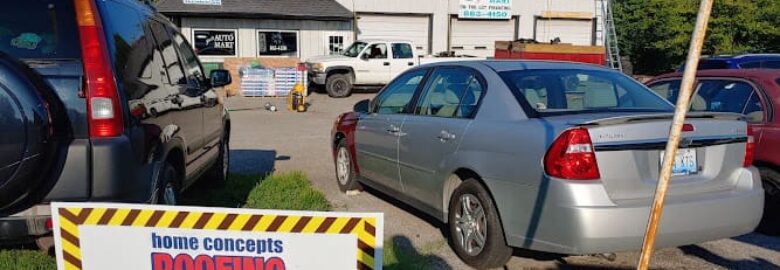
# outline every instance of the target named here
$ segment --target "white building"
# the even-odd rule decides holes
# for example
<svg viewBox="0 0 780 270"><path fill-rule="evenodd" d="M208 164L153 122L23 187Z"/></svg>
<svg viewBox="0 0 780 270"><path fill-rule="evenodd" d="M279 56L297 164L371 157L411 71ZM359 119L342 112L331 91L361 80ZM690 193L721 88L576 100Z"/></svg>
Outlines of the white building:
<svg viewBox="0 0 780 270"><path fill-rule="evenodd" d="M557 37L564 43L583 45L599 45L596 36L596 0L350 0L160 0L157 10L170 17L180 26L183 33L200 52L203 62L221 62L226 57L274 57L285 56L303 59L316 55L336 53L356 39L371 38L403 39L412 41L420 53L433 54L446 51L477 56L492 56L496 40L534 39L545 43Z"/></svg>

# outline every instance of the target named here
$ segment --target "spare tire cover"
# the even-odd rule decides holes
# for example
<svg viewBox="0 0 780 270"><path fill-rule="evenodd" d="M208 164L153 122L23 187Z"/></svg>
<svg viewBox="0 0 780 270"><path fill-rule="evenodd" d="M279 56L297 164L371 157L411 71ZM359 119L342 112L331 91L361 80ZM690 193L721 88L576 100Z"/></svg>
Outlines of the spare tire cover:
<svg viewBox="0 0 780 270"><path fill-rule="evenodd" d="M44 98L43 91L48 91L42 78L22 63L12 59L4 54L0 54L0 209L8 209L13 207L38 188L48 172L55 149L54 131L49 108L50 104Z"/></svg>

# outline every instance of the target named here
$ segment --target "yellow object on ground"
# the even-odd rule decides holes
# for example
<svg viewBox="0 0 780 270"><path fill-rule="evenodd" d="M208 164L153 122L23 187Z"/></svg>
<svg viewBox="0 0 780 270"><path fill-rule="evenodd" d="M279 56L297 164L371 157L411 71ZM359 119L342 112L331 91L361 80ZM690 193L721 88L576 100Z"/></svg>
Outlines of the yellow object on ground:
<svg viewBox="0 0 780 270"><path fill-rule="evenodd" d="M305 103L305 99L306 91L302 83L298 82L289 93L288 98L287 107L289 111L303 112L306 110Z"/></svg>

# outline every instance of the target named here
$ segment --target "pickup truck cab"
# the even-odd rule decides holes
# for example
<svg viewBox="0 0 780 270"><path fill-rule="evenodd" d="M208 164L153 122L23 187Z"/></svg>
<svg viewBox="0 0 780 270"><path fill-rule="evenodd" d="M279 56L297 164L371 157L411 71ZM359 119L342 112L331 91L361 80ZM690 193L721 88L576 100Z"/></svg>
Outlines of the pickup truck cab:
<svg viewBox="0 0 780 270"><path fill-rule="evenodd" d="M386 84L395 77L408 69L422 64L445 61L464 60L464 57L429 57L417 55L411 42L402 40L392 40L369 39L355 41L341 55L314 56L305 62L308 72L309 82L317 86L324 87L329 96L339 98L349 96L355 87L368 88L374 87L378 88Z"/></svg>

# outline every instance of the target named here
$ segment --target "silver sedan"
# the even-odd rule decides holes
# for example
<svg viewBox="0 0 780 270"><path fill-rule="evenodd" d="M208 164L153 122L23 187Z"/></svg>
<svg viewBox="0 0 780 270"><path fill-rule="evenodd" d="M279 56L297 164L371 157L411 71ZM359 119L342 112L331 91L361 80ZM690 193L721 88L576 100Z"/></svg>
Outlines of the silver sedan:
<svg viewBox="0 0 780 270"><path fill-rule="evenodd" d="M465 262L479 269L502 266L512 254L512 247L567 254L590 254L640 249L671 121L674 106L637 82L620 73L591 65L554 62L470 61L443 63L421 66L405 72L390 83L373 100L357 103L353 112L342 114L334 125L332 145L339 188L345 191L369 187L392 196L446 223L449 228L451 246ZM674 172L657 241L657 247L677 246L736 236L752 231L760 220L763 204L763 192L758 172L752 165L753 137L741 114L697 113L690 115L685 125L681 151L675 156Z"/></svg>

